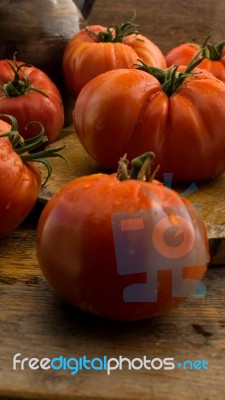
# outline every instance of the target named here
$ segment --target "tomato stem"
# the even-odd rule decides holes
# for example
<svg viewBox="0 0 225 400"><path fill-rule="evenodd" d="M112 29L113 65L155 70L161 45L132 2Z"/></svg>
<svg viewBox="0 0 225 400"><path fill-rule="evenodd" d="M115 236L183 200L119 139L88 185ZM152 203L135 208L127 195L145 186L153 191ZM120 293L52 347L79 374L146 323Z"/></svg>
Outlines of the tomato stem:
<svg viewBox="0 0 225 400"><path fill-rule="evenodd" d="M147 181L151 180L150 179L151 173L151 165L155 157L155 154L151 152L147 152L137 157L132 160L131 163L130 179L132 179L143 180L145 176Z"/></svg>
<svg viewBox="0 0 225 400"><path fill-rule="evenodd" d="M223 40L215 44L210 43L209 40L211 36L211 33L205 40L202 46L202 48L206 47L208 51L207 55L206 53L206 58L207 58L214 61L219 60L220 60L223 47L225 46L225 40Z"/></svg>
<svg viewBox="0 0 225 400"><path fill-rule="evenodd" d="M152 152L147 152L135 158L131 161L131 169L132 170L128 171L128 167L129 161L127 160L127 156L126 154L120 159L118 164L119 164L117 172L117 178L122 181L124 180L131 179L143 181L151 181L154 179L155 175L159 168L159 166L155 169L153 173L151 171L151 167L153 162L155 158L155 154Z"/></svg>
<svg viewBox="0 0 225 400"><path fill-rule="evenodd" d="M166 70L162 70L162 69L146 65L141 59L136 60L141 64L135 64L136 69L142 70L154 76L160 83L164 92L166 93L168 97L172 95L182 84L185 78L199 73L201 72L192 72L194 68L198 66L206 56L208 53L208 48L204 48L199 51L192 59L186 67L185 71L183 72L178 71L178 65L173 65Z"/></svg>
<svg viewBox="0 0 225 400"><path fill-rule="evenodd" d="M13 65L8 59L7 61L10 67L14 74L14 78L3 85L3 91L6 98L8 98L17 97L25 94L31 91L34 91L43 95L48 98L48 95L44 92L30 85L30 82L28 77L27 77L22 69L24 67L31 67L31 65L26 63L21 63L23 64L18 65L16 61L16 56L14 53L14 57L13 60L15 65Z"/></svg>
<svg viewBox="0 0 225 400"><path fill-rule="evenodd" d="M112 42L110 43L122 42L124 37L134 34L138 35L137 27L138 25L134 23L134 21L136 17L136 13L134 10L134 14L132 18L127 22L120 25L120 26L113 24L108 27L103 31L96 33L94 31L90 30L86 26L85 30L90 34L94 36L95 36L99 43L100 42Z"/></svg>
<svg viewBox="0 0 225 400"><path fill-rule="evenodd" d="M126 159L127 155L126 153L119 161L118 164L117 174L117 178L122 181L125 180L129 179L128 166L129 162L127 158Z"/></svg>
<svg viewBox="0 0 225 400"><path fill-rule="evenodd" d="M11 124L11 129L10 131L0 135L0 137L8 137L12 145L14 150L21 158L24 162L31 161L43 164L47 170L47 176L42 185L44 186L50 177L52 172L52 167L50 163L46 158L58 157L69 163L62 155L57 152L63 150L66 146L62 146L54 148L50 148L40 151L29 154L29 152L41 147L39 146L48 141L43 125L39 122L35 121L28 123L26 127L32 124L36 124L40 126L41 129L39 134L34 137L24 140L19 133L18 128L18 124L16 118L10 115L6 114L0 114L0 118L9 119Z"/></svg>

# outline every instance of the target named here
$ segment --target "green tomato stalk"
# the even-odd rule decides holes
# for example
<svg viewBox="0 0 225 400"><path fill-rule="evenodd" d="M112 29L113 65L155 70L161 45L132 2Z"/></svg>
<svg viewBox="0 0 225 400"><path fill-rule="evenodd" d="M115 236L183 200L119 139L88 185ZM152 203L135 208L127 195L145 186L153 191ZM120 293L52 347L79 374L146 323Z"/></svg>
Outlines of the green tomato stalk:
<svg viewBox="0 0 225 400"><path fill-rule="evenodd" d="M14 73L14 78L3 85L3 91L6 98L18 97L19 96L24 95L30 91L34 91L41 94L46 97L48 97L48 95L42 91L30 85L30 82L28 77L27 77L22 69L24 67L31 67L31 65L26 63L21 63L23 64L18 65L16 61L16 56L14 53L14 57L13 59L15 66L8 60L7 61L10 67ZM21 77L21 72L23 75L22 79Z"/></svg>
<svg viewBox="0 0 225 400"><path fill-rule="evenodd" d="M134 21L136 17L135 11L133 16L130 20L125 23L121 24L120 26L113 24L106 28L106 30L98 33L98 34L90 30L86 27L86 31L97 38L98 42L103 42L120 43L122 42L124 37L134 34L138 35L137 27L138 25L134 23Z"/></svg>
<svg viewBox="0 0 225 400"><path fill-rule="evenodd" d="M192 59L186 67L185 71L183 72L178 71L179 66L173 64L169 69L165 70L145 64L142 60L138 60L139 64L135 64L135 68L147 72L155 77L159 81L161 85L163 90L167 95L169 97L181 86L185 78L192 75L196 75L198 72L192 72L194 68L198 66L208 54L208 49L205 47L198 52Z"/></svg>
<svg viewBox="0 0 225 400"><path fill-rule="evenodd" d="M69 164L67 160L61 154L57 153L66 147L66 145L54 148L45 149L40 151L34 152L33 151L38 148L44 143L45 143L49 140L45 134L43 125L39 122L33 121L27 124L27 127L32 124L36 124L40 126L40 133L34 137L24 140L19 133L17 120L13 116L6 114L0 114L0 118L9 119L11 124L11 129L10 131L0 135L0 137L8 137L12 145L14 150L20 157L22 161L26 162L30 161L40 163L46 167L47 171L47 176L42 186L46 184L52 173L52 167L50 163L47 159L48 158L58 157L64 160ZM32 152L31 154L28 152Z"/></svg>
<svg viewBox="0 0 225 400"><path fill-rule="evenodd" d="M131 161L131 169L132 170L128 171L128 166L129 162L126 157L128 156L126 154L120 159L118 163L117 178L121 181L129 179L151 182L154 178L160 166L157 166L153 173L151 171L152 164L155 158L155 154L152 152L147 152L135 158Z"/></svg>
<svg viewBox="0 0 225 400"><path fill-rule="evenodd" d="M207 48L208 52L205 57L211 60L216 61L220 60L221 56L222 50L225 44L225 40L219 42L215 44L210 43L209 40L211 35L209 35L206 39L202 46L202 48Z"/></svg>

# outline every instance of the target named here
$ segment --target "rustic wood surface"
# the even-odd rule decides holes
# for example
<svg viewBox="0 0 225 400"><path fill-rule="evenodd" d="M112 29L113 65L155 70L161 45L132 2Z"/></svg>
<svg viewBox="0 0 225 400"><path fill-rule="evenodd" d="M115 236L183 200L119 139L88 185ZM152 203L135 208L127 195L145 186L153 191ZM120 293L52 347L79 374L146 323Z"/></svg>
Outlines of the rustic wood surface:
<svg viewBox="0 0 225 400"><path fill-rule="evenodd" d="M181 400L199 400L224 399L225 385L224 377L225 361L224 353L225 349L225 304L224 265L216 266L214 264L224 264L225 254L223 238L224 212L224 176L215 181L213 191L210 183L202 185L192 196L193 201L199 202L199 196L203 194L200 201L210 237L214 265L208 269L204 281L206 288L206 296L202 298L191 298L175 310L148 321L132 323L115 323L84 314L65 303L52 290L41 274L36 257L36 228L40 214L44 206L44 202L39 202L30 215L11 235L0 241L0 399L61 400ZM211 31L216 40L221 40L221 34L225 36L223 20L225 5L223 0L202 2L194 0L184 1L164 0L125 1L97 0L88 22L106 24L113 21L128 19L135 8L137 15L137 22L141 24L143 33L150 34L165 52L179 41L188 40L194 37L202 41ZM174 357L176 363L186 360L204 360L208 362L208 370L188 370L177 369L170 371L150 371L142 369L138 371L116 370L108 377L104 371L81 371L76 375L72 375L67 371L33 371L26 368L22 371L12 369L12 359L15 353L21 353L21 358L26 357L50 358L62 355L68 358L86 355L90 358L103 356L114 357L121 355L130 359L146 356L150 359L157 357ZM80 147L75 136L71 135L60 140L75 142L70 151L71 172L63 161L59 160L57 165L64 177L64 182L71 179L71 174L75 176L100 171L99 166L90 159ZM57 180L55 171L54 178L41 195L43 199L62 184L61 174ZM65 133L69 134L72 128L68 127ZM211 228L214 224L216 232Z"/></svg>

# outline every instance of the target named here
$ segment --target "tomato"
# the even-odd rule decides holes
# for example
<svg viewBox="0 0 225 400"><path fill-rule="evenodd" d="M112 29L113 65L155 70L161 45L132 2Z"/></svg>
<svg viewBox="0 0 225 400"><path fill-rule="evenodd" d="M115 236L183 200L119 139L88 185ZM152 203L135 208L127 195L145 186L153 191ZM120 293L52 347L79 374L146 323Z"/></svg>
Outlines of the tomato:
<svg viewBox="0 0 225 400"><path fill-rule="evenodd" d="M39 69L15 60L0 60L0 113L13 115L17 119L21 135L25 138L34 137L37 133L39 129L35 126L30 127L28 131L25 126L31 121L38 121L44 126L46 135L49 143L55 141L62 129L64 121L64 111L61 96L56 86L44 72Z"/></svg>
<svg viewBox="0 0 225 400"><path fill-rule="evenodd" d="M12 232L25 218L33 208L37 200L41 185L41 174L39 170L32 161L25 161L30 159L36 161L43 162L48 169L48 175L50 175L50 167L48 161L42 159L52 155L56 149L52 150L47 150L39 154L35 154L29 155L26 149L32 145L32 149L39 145L47 139L44 135L40 134L37 138L33 138L32 140L24 141L17 131L17 125L16 120L12 117L6 116L11 120L12 125L0 119L0 203L0 239Z"/></svg>
<svg viewBox="0 0 225 400"><path fill-rule="evenodd" d="M206 180L218 176L225 171L225 137L224 133L225 119L225 84L206 71L195 67L191 73L187 67L172 67L166 71L141 65L145 70L134 69L128 70L124 69L112 70L98 76L87 83L78 96L73 113L74 126L81 143L90 156L103 166L112 170L117 169L117 160L126 152L130 159L150 149L156 154L160 169L156 176L161 181L164 173L173 173L173 180L186 182ZM159 78L153 77L152 72Z"/></svg>
<svg viewBox="0 0 225 400"><path fill-rule="evenodd" d="M200 68L205 69L224 82L225 82L225 42L223 41L216 45L208 44L208 52L206 53L206 57L199 65ZM184 43L170 50L166 56L166 61L168 67L174 64L183 65L187 65L190 61L200 50L202 46L196 43Z"/></svg>
<svg viewBox="0 0 225 400"><path fill-rule="evenodd" d="M134 320L148 318L177 306L190 294L205 274L208 258L208 243L203 221L195 208L189 201L182 198L174 191L165 187L156 180L148 181L137 180L131 172L129 180L119 175L100 173L75 179L61 189L46 205L39 220L37 235L37 254L41 270L49 283L66 301L83 310L104 317L119 320ZM195 284L186 287L187 282Z"/></svg>
<svg viewBox="0 0 225 400"><path fill-rule="evenodd" d="M98 75L109 70L120 68L132 68L139 58L148 64L163 68L166 66L165 58L158 46L146 37L136 33L136 26L132 20L127 23L120 26L105 27L98 25L92 25L87 27L74 35L67 45L63 57L63 70L66 84L74 96L76 97L85 84L93 78Z"/></svg>

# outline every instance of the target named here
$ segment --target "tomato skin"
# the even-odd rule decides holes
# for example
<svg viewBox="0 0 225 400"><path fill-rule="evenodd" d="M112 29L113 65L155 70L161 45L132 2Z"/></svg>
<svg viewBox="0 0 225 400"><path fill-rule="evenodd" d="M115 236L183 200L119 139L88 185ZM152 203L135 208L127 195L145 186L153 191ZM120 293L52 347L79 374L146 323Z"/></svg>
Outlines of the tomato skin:
<svg viewBox="0 0 225 400"><path fill-rule="evenodd" d="M39 170L33 163L29 162L23 163L20 157L14 152L12 145L7 137L0 137L0 194L1 192L0 201L0 239L7 235L17 227L22 222L32 209L37 199L41 184L41 175ZM11 125L1 120L0 121L0 134L10 131Z"/></svg>
<svg viewBox="0 0 225 400"><path fill-rule="evenodd" d="M85 29L83 29L72 38L66 47L63 58L63 70L66 83L72 94L76 97L85 84L96 76L109 70L121 68L132 68L137 63L137 59L141 59L147 64L162 68L166 67L165 58L158 46L146 37L140 34L132 34L123 38L122 43L103 42L99 42L97 38ZM97 33L105 31L105 27L98 25L88 26L88 30Z"/></svg>
<svg viewBox="0 0 225 400"><path fill-rule="evenodd" d="M197 237L201 236L206 254L208 254L208 244L204 226L200 217L194 208L190 212L188 200L182 200L178 194L155 181L151 183L132 180L119 182L115 175L97 174L81 177L69 183L56 194L45 207L39 221L37 235L37 254L41 270L52 287L68 302L85 311L116 320L135 320L148 318L170 309L186 299L171 296L171 270L160 271L158 285L158 301L126 302L123 298L123 290L131 284L146 283L146 274L138 266L135 274L128 273L123 275L118 273L112 224L112 216L118 213L131 212L142 210L154 210L161 216L166 216L164 211L167 207L177 214L178 210L186 218L189 214L190 220ZM206 270L206 265L201 265L184 268L183 273L184 278L196 279L201 280ZM148 191L153 194L149 197Z"/></svg>
<svg viewBox="0 0 225 400"><path fill-rule="evenodd" d="M156 155L156 165L161 165L156 177L162 181L164 173L173 173L173 180L186 182L210 179L219 175L225 171L225 160L224 156L225 144L224 128L225 124L225 84L206 71L196 68L196 75L187 77L179 88L168 98L157 79L146 72L138 70L127 70L123 69L106 72L95 78L84 87L77 98L73 113L74 127L81 143L90 156L103 166L112 170L117 170L118 159L126 153L130 160L147 151L153 151ZM184 70L181 66L180 71Z"/></svg>
<svg viewBox="0 0 225 400"><path fill-rule="evenodd" d="M56 140L63 127L64 121L64 111L61 96L56 86L44 72L33 66L30 67L24 66L19 74L21 78L28 77L31 86L39 90L48 95L48 97L34 91L29 91L28 93L14 97L6 97L3 89L3 85L14 79L14 73L6 60L0 60L0 113L13 115L17 119L20 133L25 139L36 135L39 131L39 127L35 126L29 126L29 130L25 128L27 124L32 121L38 121L45 127L45 133L48 138L48 143L51 143ZM9 60L11 64L15 66L14 61ZM18 61L15 64L20 65L23 63Z"/></svg>
<svg viewBox="0 0 225 400"><path fill-rule="evenodd" d="M166 61L168 67L175 64L178 65L182 65L186 66L196 54L200 51L202 47L195 43L184 43L170 50L165 57ZM225 45L222 50L220 60L212 60L206 57L198 66L199 68L204 69L213 74L217 78L224 82L225 82Z"/></svg>

